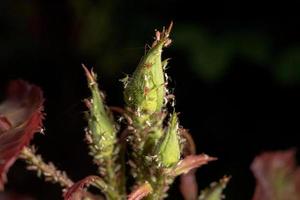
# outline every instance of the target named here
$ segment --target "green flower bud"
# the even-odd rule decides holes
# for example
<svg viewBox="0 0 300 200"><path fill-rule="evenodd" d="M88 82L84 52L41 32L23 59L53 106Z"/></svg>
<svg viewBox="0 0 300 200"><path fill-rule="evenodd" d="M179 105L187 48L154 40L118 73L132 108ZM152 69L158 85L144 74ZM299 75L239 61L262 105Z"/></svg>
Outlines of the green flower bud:
<svg viewBox="0 0 300 200"><path fill-rule="evenodd" d="M157 31L156 34L156 39L151 48L141 60L137 68L133 74L131 78L128 79L128 83L125 84L124 97L126 103L129 108L139 113L149 115L161 110L164 104L164 100L166 91L165 90L164 67L168 61L162 62L161 57L163 47L164 47L170 44L171 40L169 39L169 35L172 25L166 30L163 30L161 33Z"/></svg>
<svg viewBox="0 0 300 200"><path fill-rule="evenodd" d="M174 112L171 117L169 122L168 127L165 133L162 137L159 144L158 145L156 151L156 155L158 156L158 160L163 166L164 167L170 167L176 164L177 164L180 159L180 138L178 134L179 127L178 122L177 114Z"/></svg>
<svg viewBox="0 0 300 200"><path fill-rule="evenodd" d="M92 95L91 99L85 101L87 106L89 110L87 118L88 120L88 129L87 133L90 137L91 142L92 146L91 152L96 159L100 159L106 157L111 157L113 153L116 135L116 129L113 122L109 112L107 110L103 102L103 98L98 88L98 85L96 81L96 76L93 72L89 72L85 66L83 66L84 70L85 70L88 81L89 87L91 91Z"/></svg>

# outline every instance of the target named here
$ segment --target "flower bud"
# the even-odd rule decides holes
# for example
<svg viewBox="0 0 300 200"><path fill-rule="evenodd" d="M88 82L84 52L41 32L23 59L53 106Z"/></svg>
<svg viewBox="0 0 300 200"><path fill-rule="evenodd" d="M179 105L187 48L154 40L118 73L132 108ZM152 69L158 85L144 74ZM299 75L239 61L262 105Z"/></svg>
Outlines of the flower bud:
<svg viewBox="0 0 300 200"><path fill-rule="evenodd" d="M180 139L178 133L179 128L178 127L178 121L177 114L173 113L171 117L169 122L168 127L165 133L162 137L159 144L158 145L156 150L156 154L158 158L159 163L161 163L163 167L170 167L176 164L177 164L180 159Z"/></svg>
<svg viewBox="0 0 300 200"><path fill-rule="evenodd" d="M163 47L167 46L171 41L169 38L169 34L171 29L171 25L170 28L161 32L156 31L156 39L150 49L146 54L141 60L137 68L128 82L125 86L124 94L124 98L127 105L131 110L138 112L142 114L150 115L161 110L164 104L165 91L164 68L165 62L162 62L161 57Z"/></svg>
<svg viewBox="0 0 300 200"><path fill-rule="evenodd" d="M115 137L116 131L114 124L103 102L103 98L98 88L98 85L96 81L96 76L93 72L89 72L83 65L87 77L90 90L91 90L92 96L90 100L84 101L89 109L87 120L88 118L88 130L87 132L91 137L93 147L91 152L95 158L99 159L106 157L111 157L113 153L115 141Z"/></svg>

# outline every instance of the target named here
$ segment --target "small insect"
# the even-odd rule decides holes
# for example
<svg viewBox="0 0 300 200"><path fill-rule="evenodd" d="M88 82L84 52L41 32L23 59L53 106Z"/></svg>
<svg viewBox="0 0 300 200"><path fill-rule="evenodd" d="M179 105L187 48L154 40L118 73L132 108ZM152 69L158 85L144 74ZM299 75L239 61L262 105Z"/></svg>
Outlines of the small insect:
<svg viewBox="0 0 300 200"><path fill-rule="evenodd" d="M164 47L166 47L171 46L169 45L173 42L172 41L171 39L167 39L164 45Z"/></svg>
<svg viewBox="0 0 300 200"><path fill-rule="evenodd" d="M45 135L45 128L41 128L39 132L43 135Z"/></svg>
<svg viewBox="0 0 300 200"><path fill-rule="evenodd" d="M87 132L89 131L86 131L85 135L85 139L88 144L92 144L93 142L92 136Z"/></svg>

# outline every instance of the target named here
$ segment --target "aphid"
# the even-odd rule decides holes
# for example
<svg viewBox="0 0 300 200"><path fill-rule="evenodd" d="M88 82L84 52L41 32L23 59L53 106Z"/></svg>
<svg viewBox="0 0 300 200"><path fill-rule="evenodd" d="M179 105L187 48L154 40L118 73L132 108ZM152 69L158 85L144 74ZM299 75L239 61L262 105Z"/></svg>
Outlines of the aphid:
<svg viewBox="0 0 300 200"><path fill-rule="evenodd" d="M167 39L164 45L164 47L168 47L172 42L172 40L171 39Z"/></svg>
<svg viewBox="0 0 300 200"><path fill-rule="evenodd" d="M147 120L146 123L150 128L151 126L151 122Z"/></svg>
<svg viewBox="0 0 300 200"><path fill-rule="evenodd" d="M93 142L92 136L87 132L89 131L86 131L85 136L86 141L88 144L92 144Z"/></svg>
<svg viewBox="0 0 300 200"><path fill-rule="evenodd" d="M129 81L129 79L130 79L128 75L127 74L124 78L120 79L120 82L122 82L125 89L128 85Z"/></svg>
<svg viewBox="0 0 300 200"><path fill-rule="evenodd" d="M118 122L122 122L124 119L123 115L122 117L121 115L117 120Z"/></svg>
<svg viewBox="0 0 300 200"><path fill-rule="evenodd" d="M43 135L45 135L45 128L42 127L39 132Z"/></svg>
<svg viewBox="0 0 300 200"><path fill-rule="evenodd" d="M168 82L169 78L170 77L166 74L168 73L164 73L165 81Z"/></svg>

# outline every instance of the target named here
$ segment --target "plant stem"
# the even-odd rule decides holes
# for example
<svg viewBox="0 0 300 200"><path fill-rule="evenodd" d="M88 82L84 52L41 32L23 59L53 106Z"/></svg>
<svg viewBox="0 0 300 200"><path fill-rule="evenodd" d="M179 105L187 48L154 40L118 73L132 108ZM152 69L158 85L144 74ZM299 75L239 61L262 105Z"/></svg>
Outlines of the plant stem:
<svg viewBox="0 0 300 200"><path fill-rule="evenodd" d="M21 152L19 156L19 158L23 159L28 164L27 169L29 170L36 171L38 176L39 176L43 175L46 181L49 181L53 183L57 183L61 185L60 186L64 188L68 188L72 186L74 182L70 179L68 177L64 171L61 171L56 168L53 163L49 162L48 164L44 162L41 156L35 154L35 150L33 147L29 148L30 147L24 147Z"/></svg>

